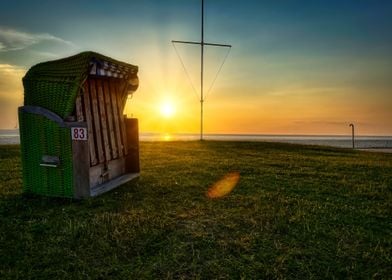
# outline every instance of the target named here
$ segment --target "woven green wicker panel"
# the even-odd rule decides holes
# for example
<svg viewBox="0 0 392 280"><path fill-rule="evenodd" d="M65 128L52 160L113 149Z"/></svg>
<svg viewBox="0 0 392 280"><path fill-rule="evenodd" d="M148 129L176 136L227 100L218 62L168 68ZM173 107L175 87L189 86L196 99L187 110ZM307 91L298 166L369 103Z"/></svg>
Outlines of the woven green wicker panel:
<svg viewBox="0 0 392 280"><path fill-rule="evenodd" d="M42 116L21 111L19 111L20 133L22 156L24 192L28 192L50 196L67 197L73 197L73 181L72 158L72 146L69 128L59 127L57 123ZM49 156L55 156L60 159L60 163L58 167L53 167L39 166L44 155Z"/></svg>
<svg viewBox="0 0 392 280"><path fill-rule="evenodd" d="M71 82L66 82L59 80L58 81L54 80L25 80L24 84L25 92L29 92L34 94L25 94L25 105L34 105L42 107L50 110L63 118L71 113L73 109L74 103L74 98L79 87L79 81Z"/></svg>
<svg viewBox="0 0 392 280"><path fill-rule="evenodd" d="M49 110L55 113L64 119L71 114L74 109L76 97L83 83L88 76L91 69L91 62L98 61L103 61L106 63L112 63L125 69L130 76L128 78L137 73L138 67L133 65L118 61L94 52L84 52L77 55L58 60L41 63L34 66L29 70L23 79L25 94L24 105L40 106Z"/></svg>

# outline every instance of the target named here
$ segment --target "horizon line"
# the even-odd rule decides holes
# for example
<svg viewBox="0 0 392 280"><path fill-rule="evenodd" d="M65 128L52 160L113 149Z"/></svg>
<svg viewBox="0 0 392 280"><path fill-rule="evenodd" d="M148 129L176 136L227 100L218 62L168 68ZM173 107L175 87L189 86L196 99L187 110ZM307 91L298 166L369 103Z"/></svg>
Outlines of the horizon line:
<svg viewBox="0 0 392 280"><path fill-rule="evenodd" d="M343 134L323 134L313 133L315 134L307 133L297 133L299 134L293 133L231 133L210 132L206 133L203 133L207 136L246 136L250 137L265 136L288 137L351 137L351 133ZM191 136L198 135L200 134L197 132L155 132L148 131L144 132L139 132L139 135L187 135ZM392 137L392 133L390 134L356 134L355 137ZM6 129L0 128L0 132L5 131L10 131L19 132L19 128L14 128ZM14 135L9 136L17 136L18 134Z"/></svg>

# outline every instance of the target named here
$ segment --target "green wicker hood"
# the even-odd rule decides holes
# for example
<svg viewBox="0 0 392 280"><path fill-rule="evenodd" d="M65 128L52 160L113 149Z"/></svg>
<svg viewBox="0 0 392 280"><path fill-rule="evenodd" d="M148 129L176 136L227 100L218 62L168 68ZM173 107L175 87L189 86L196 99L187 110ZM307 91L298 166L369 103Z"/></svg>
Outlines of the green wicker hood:
<svg viewBox="0 0 392 280"><path fill-rule="evenodd" d="M64 118L70 115L74 109L76 96L79 92L82 85L89 75L104 76L121 79L126 79L129 83L129 90L132 91L136 90L138 86L138 81L137 77L138 67L130 64L115 60L109 57L93 52L82 52L82 53L66 58L37 64L28 71L23 79L24 91L24 105L40 106L49 110Z"/></svg>

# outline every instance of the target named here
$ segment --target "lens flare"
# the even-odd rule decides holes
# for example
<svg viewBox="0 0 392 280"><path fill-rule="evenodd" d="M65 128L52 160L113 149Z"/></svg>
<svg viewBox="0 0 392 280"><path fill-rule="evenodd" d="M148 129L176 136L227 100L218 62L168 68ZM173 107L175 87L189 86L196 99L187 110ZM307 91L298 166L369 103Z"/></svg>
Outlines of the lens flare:
<svg viewBox="0 0 392 280"><path fill-rule="evenodd" d="M223 178L213 184L208 190L206 194L208 198L219 198L224 196L230 193L238 183L238 182L240 178L240 173L238 172L231 172L227 174L226 174Z"/></svg>

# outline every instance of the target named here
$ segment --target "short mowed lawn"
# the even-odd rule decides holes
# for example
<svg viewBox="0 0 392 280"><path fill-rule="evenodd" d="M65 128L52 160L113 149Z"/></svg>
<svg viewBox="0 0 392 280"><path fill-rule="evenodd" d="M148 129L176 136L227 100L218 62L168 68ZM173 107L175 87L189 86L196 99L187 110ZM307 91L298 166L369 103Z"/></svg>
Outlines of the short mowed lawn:
<svg viewBox="0 0 392 280"><path fill-rule="evenodd" d="M141 171L140 178L95 198L78 201L69 199L45 197L23 193L22 186L20 152L19 145L0 146L0 279L272 279L299 279L320 278L389 279L392 274L392 154L375 153L333 148L257 142L237 142L191 141L187 142L144 142L140 143ZM240 180L231 193L221 198L211 199L205 195L209 187L233 170L240 173Z"/></svg>

